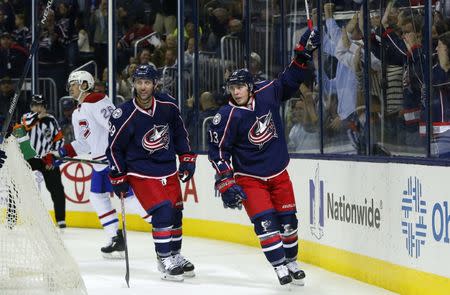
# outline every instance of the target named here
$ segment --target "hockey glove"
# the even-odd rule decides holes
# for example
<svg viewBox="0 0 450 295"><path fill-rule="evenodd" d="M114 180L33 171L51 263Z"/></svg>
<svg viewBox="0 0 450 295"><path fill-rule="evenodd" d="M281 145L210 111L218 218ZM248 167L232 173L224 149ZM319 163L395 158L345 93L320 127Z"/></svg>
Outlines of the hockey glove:
<svg viewBox="0 0 450 295"><path fill-rule="evenodd" d="M58 149L58 151L53 151L50 153L54 156L52 160L53 162L53 166L57 167L61 165L63 162L63 160L58 158L70 157L71 158L77 156L77 154L74 149L72 145L69 143L70 144L66 144Z"/></svg>
<svg viewBox="0 0 450 295"><path fill-rule="evenodd" d="M54 154L50 153L48 153L48 154L43 157L42 156L42 161L43 161L47 169L52 169L55 167L57 167L62 164L62 161L55 158Z"/></svg>
<svg viewBox="0 0 450 295"><path fill-rule="evenodd" d="M222 200L225 208L227 207L233 209L238 208L239 210L242 209L242 200L246 200L247 196L240 186L236 184L233 175L233 171L229 171L216 175L216 181L215 186L216 190L221 193Z"/></svg>
<svg viewBox="0 0 450 295"><path fill-rule="evenodd" d="M71 158L76 156L77 155L72 145L69 143L70 144L66 144L58 149L58 151L59 157L63 158L64 157L71 157Z"/></svg>
<svg viewBox="0 0 450 295"><path fill-rule="evenodd" d="M7 158L6 153L4 151L0 150L0 168L2 167L4 163L6 158Z"/></svg>
<svg viewBox="0 0 450 295"><path fill-rule="evenodd" d="M179 156L179 160L180 164L179 166L178 173L180 180L184 183L190 180L193 176L195 171L196 163L196 157L198 156L192 153L187 153Z"/></svg>
<svg viewBox="0 0 450 295"><path fill-rule="evenodd" d="M115 193L118 197L121 197L121 195L126 195L129 190L129 184L127 179L127 175L124 173L119 173L115 171L110 171L109 174L109 178L113 187L113 189Z"/></svg>
<svg viewBox="0 0 450 295"><path fill-rule="evenodd" d="M308 28L301 37L300 41L294 49L296 62L302 64L306 63L312 59L312 54L317 48L320 44L320 39L319 32L316 30L311 31Z"/></svg>

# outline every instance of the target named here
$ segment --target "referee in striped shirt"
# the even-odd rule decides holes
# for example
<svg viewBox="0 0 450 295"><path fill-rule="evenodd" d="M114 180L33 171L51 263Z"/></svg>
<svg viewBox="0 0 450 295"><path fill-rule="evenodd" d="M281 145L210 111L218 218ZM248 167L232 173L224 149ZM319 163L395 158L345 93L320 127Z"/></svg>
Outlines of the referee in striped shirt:
<svg viewBox="0 0 450 295"><path fill-rule="evenodd" d="M21 124L24 126L30 138L30 142L37 154L37 156L28 160L32 170L39 170L43 175L46 187L50 193L54 206L55 218L59 228L66 228L65 217L65 197L64 188L61 179L61 175L59 167L53 166L54 162L52 156L51 151L57 151L64 143L63 135L56 119L51 115L47 113L47 105L42 95L34 94L30 106L31 112L23 115Z"/></svg>

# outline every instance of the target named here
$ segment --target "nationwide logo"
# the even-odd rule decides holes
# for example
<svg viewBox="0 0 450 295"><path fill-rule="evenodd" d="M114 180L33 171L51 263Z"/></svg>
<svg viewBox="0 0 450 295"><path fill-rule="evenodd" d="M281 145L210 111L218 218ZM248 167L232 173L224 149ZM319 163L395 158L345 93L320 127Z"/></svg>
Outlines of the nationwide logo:
<svg viewBox="0 0 450 295"><path fill-rule="evenodd" d="M450 244L449 232L450 218L450 213L448 201L443 201L431 202L425 200L423 186L419 178L410 176L407 181L406 188L403 190L401 206L402 215L401 222L402 233L405 239L405 248L408 252L409 256L417 259L422 255L422 251L425 247L429 238L439 243ZM430 219L428 205L431 210L431 229L432 237L428 235L427 231L430 227Z"/></svg>
<svg viewBox="0 0 450 295"><path fill-rule="evenodd" d="M324 212L323 208L324 200L324 182L319 179L319 166L317 166L315 174L315 180L309 179L310 197L310 230L312 235L318 239L322 238L324 234Z"/></svg>
<svg viewBox="0 0 450 295"><path fill-rule="evenodd" d="M256 122L252 126L249 131L248 136L250 143L257 145L261 150L265 143L269 141L273 138L277 138L278 137L273 119L272 118L272 113L269 111L267 114L256 118Z"/></svg>
<svg viewBox="0 0 450 295"><path fill-rule="evenodd" d="M163 148L167 150L169 145L170 140L169 133L169 125L168 124L164 125L156 125L149 131L145 134L142 140L142 146L152 154L153 153L158 150L163 149Z"/></svg>
<svg viewBox="0 0 450 295"><path fill-rule="evenodd" d="M381 212L383 205L381 200L378 204L374 199L362 198L363 202L353 203L347 200L344 195L335 198L334 192L326 192L326 218L331 221L348 223L370 228L380 229L382 217ZM319 239L324 235L325 207L324 208L325 196L324 181L319 179L319 168L317 166L315 180L309 179L310 199L310 228L312 235Z"/></svg>
<svg viewBox="0 0 450 295"><path fill-rule="evenodd" d="M410 177L407 182L407 186L403 193L401 210L403 211L401 223L402 232L405 236L405 245L409 255L416 258L420 257L421 253L421 247L425 245L427 225L425 223L425 219L427 211L426 205L427 205L426 201L422 199L422 185L418 178L414 177Z"/></svg>

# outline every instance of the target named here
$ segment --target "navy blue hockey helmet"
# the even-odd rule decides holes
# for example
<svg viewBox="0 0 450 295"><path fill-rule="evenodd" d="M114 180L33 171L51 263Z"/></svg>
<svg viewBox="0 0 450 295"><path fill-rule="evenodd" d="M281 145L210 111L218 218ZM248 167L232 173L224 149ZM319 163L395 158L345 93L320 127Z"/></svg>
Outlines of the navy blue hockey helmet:
<svg viewBox="0 0 450 295"><path fill-rule="evenodd" d="M139 79L152 80L155 84L155 82L159 77L158 71L152 66L150 65L142 65L138 66L132 76L133 81L137 80L135 79Z"/></svg>
<svg viewBox="0 0 450 295"><path fill-rule="evenodd" d="M252 91L254 82L253 76L247 69L243 68L235 71L231 74L226 82L226 86L241 84L245 84L249 87L249 91Z"/></svg>

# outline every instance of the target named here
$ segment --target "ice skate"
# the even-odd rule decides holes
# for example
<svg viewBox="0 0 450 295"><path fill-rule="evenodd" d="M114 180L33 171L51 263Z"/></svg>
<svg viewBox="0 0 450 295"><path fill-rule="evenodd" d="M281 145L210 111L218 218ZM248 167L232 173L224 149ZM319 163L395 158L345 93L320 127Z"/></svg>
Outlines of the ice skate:
<svg viewBox="0 0 450 295"><path fill-rule="evenodd" d="M57 225L56 223L57 228L59 231L59 233L64 234L66 227L67 227L65 221L57 221Z"/></svg>
<svg viewBox="0 0 450 295"><path fill-rule="evenodd" d="M121 229L117 231L117 236L113 237L111 242L110 244L106 246L101 248L101 251L104 258L111 259L123 259L125 256L125 245Z"/></svg>
<svg viewBox="0 0 450 295"><path fill-rule="evenodd" d="M287 267L284 265L279 265L281 266L274 267L274 269L278 277L278 279L281 285L285 285L290 283L292 282L292 278Z"/></svg>
<svg viewBox="0 0 450 295"><path fill-rule="evenodd" d="M181 266L177 265L172 256L171 256L164 258L158 257L157 261L158 263L158 269L161 273L161 279L165 280L182 282L184 280L183 275L183 269Z"/></svg>
<svg viewBox="0 0 450 295"><path fill-rule="evenodd" d="M173 259L176 265L182 267L184 273L183 274L184 277L190 277L188 278L195 277L195 273L194 270L195 268L193 264L183 256L180 254L175 254L174 256L173 254Z"/></svg>
<svg viewBox="0 0 450 295"><path fill-rule="evenodd" d="M292 277L292 284L298 285L300 286L304 286L305 282L304 283L305 275L304 271L299 268L297 263L296 261L292 261L286 264L287 269L288 268L290 276Z"/></svg>
<svg viewBox="0 0 450 295"><path fill-rule="evenodd" d="M67 227L66 222L64 221L58 221L57 224L58 228L63 229Z"/></svg>

